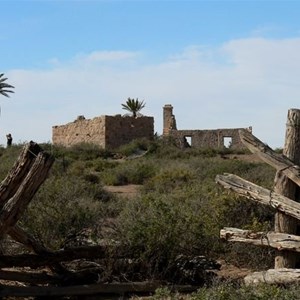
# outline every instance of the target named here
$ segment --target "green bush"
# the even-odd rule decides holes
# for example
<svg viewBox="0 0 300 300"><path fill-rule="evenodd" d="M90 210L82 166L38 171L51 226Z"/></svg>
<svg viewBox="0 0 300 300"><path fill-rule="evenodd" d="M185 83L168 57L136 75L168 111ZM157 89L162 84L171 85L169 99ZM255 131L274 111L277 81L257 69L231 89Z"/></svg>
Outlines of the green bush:
<svg viewBox="0 0 300 300"><path fill-rule="evenodd" d="M90 228L96 230L98 222L102 218L106 218L110 216L109 209L107 204L107 200L114 201L99 185L92 184L74 177L50 177L43 185L35 196L22 220L22 224L31 232L51 248L59 248L63 243L67 236L84 228Z"/></svg>
<svg viewBox="0 0 300 300"><path fill-rule="evenodd" d="M149 297L149 300L219 300L300 300L299 292L300 294L300 289L298 285L292 285L285 287L266 284L261 284L254 287L250 286L240 285L229 281L227 282L216 282L213 286L200 288L197 292L192 293L188 295L186 294L179 294L177 291L173 292L167 287L158 288L155 292L153 296ZM133 299L139 299L138 297Z"/></svg>
<svg viewBox="0 0 300 300"><path fill-rule="evenodd" d="M120 146L117 150L117 152L125 156L129 156L134 154L138 154L141 151L146 151L150 149L151 145L153 142L145 138L140 138L142 139L136 139L129 143L125 145Z"/></svg>
<svg viewBox="0 0 300 300"><path fill-rule="evenodd" d="M138 254L140 259L148 269L149 274L161 275L167 272L175 257L180 254L205 255L211 258L224 258L228 261L238 265L260 269L265 268L272 263L274 253L268 249L261 249L244 244L220 242L219 233L222 227L231 227L268 231L274 223L274 210L237 196L217 185L215 181L216 174L232 173L271 189L276 171L264 164L244 161L237 159L223 159L218 151L192 148L183 150L162 140L158 139L151 142L135 142L128 146L127 154L132 155L134 149L148 151L146 155L136 159L115 160L109 156L110 154L92 145L80 145L71 148L55 147L45 144L56 158L48 179L41 187L28 208L22 220L22 225L52 248L59 248L64 242L67 236L84 228L89 228L97 235L99 224L107 218L113 218L117 221L116 230L112 234L114 239L123 243L123 247ZM103 185L144 184L139 196L129 201L117 199L103 189ZM22 145L0 150L0 161L1 165L0 176L5 177L20 153Z"/></svg>
<svg viewBox="0 0 300 300"><path fill-rule="evenodd" d="M264 284L258 285L254 288L251 286L248 287L243 285L239 286L238 285L226 282L224 283L218 284L212 287L199 289L198 291L187 298L187 300L212 300L210 299L219 300L283 300L300 300L299 292L300 292L299 286L279 287L279 286Z"/></svg>
<svg viewBox="0 0 300 300"><path fill-rule="evenodd" d="M41 145L45 151L47 151L57 158L64 159L62 158L68 157L69 159L78 160L82 160L84 161L91 160L99 158L108 158L113 156L113 153L108 150L99 147L98 145L90 143L81 143L70 147L58 146L57 146L50 144L43 144Z"/></svg>
<svg viewBox="0 0 300 300"><path fill-rule="evenodd" d="M139 255L150 267L149 272L157 275L168 271L169 264L181 253L190 254L203 253L208 241L205 238L203 231L203 224L196 211L184 199L177 199L170 196L155 194L133 200L125 203L125 207L120 213L118 220L120 236L123 242L129 245L132 250Z"/></svg>
<svg viewBox="0 0 300 300"><path fill-rule="evenodd" d="M163 168L157 174L146 181L144 187L144 191L155 191L163 193L167 193L173 191L174 189L179 190L191 184L192 180L196 178L195 172L186 166L184 165L181 166L177 164L170 164L169 168Z"/></svg>
<svg viewBox="0 0 300 300"><path fill-rule="evenodd" d="M6 177L8 173L12 168L14 164L18 158L22 150L23 146L24 145L12 145L11 147L7 148L0 148L0 160L1 164L0 173L0 180L2 180Z"/></svg>
<svg viewBox="0 0 300 300"><path fill-rule="evenodd" d="M245 162L237 160L225 160L218 158L194 158L185 159L152 159L154 165L161 170L145 182L141 190L143 197L128 204L120 214L125 221L121 223L124 228L123 236L139 248L140 243L150 248L149 252L156 250L161 253L168 249L169 257L173 257L185 248L189 248L191 252L217 258L225 255L228 260L239 265L262 268L270 265L273 258L273 253L257 247L251 247L251 260L249 260L249 245L243 244L228 244L220 241L219 236L220 229L224 227L235 227L269 231L274 222L274 210L237 196L225 190L215 183L215 175L225 173L235 173L250 180L252 176L255 180L270 186L273 181L274 172L260 164ZM163 244L159 246L153 242L162 236L167 245ZM184 234L177 231L179 225L185 229ZM172 224L173 228L167 228ZM168 237L163 236L168 233Z"/></svg>
<svg viewBox="0 0 300 300"><path fill-rule="evenodd" d="M100 177L103 183L107 185L115 185L138 184L142 184L148 179L152 177L155 173L157 167L149 161L137 159L138 160L132 160L121 163L114 168L105 170L100 173Z"/></svg>

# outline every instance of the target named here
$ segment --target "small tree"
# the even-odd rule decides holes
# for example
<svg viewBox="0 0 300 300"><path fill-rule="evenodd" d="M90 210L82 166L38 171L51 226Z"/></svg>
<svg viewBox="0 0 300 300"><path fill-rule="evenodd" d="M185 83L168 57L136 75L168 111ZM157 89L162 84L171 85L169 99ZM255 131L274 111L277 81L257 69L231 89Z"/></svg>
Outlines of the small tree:
<svg viewBox="0 0 300 300"><path fill-rule="evenodd" d="M126 102L126 104L122 104L122 108L132 113L132 116L136 118L139 111L145 107L146 103L143 102L145 101L139 101L138 98L134 99L128 98Z"/></svg>
<svg viewBox="0 0 300 300"><path fill-rule="evenodd" d="M0 74L0 94L4 96L9 97L9 94L7 93L14 93L14 91L8 89L10 89L15 87L4 82L8 79L6 78L1 78L5 75L3 74L4 73Z"/></svg>

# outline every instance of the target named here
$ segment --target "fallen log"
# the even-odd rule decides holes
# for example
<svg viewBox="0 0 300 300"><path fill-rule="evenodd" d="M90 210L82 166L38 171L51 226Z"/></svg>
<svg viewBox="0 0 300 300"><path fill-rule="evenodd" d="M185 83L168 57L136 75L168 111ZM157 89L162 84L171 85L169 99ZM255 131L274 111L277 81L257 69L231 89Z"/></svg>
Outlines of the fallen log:
<svg viewBox="0 0 300 300"><path fill-rule="evenodd" d="M0 270L0 279L3 280L18 282L21 282L33 284L57 284L61 281L61 277L57 276L51 275L45 272L29 272L22 270L23 271L14 270L16 271L8 270Z"/></svg>
<svg viewBox="0 0 300 300"><path fill-rule="evenodd" d="M236 228L231 228L227 227L220 231L220 237L230 242L239 242L246 243L259 246L264 246L276 248L278 250L289 250L297 252L300 252L300 236L285 233L269 232L254 232L250 230L244 230Z"/></svg>
<svg viewBox="0 0 300 300"><path fill-rule="evenodd" d="M96 246L89 246L87 247L81 247L71 248L50 252L39 254L22 254L13 256L7 255L0 255L0 268L17 267L27 267L36 268L46 266L50 266L57 263L62 262L72 261L73 260L87 258L100 259L112 257L116 259L125 257L126 256L120 252L114 252L110 247Z"/></svg>
<svg viewBox="0 0 300 300"><path fill-rule="evenodd" d="M239 195L262 204L271 206L277 210L280 211L297 219L300 220L300 203L294 201L286 197L252 183L237 176L232 174L226 174L222 175L216 175L216 182L221 185L225 188L233 191Z"/></svg>
<svg viewBox="0 0 300 300"><path fill-rule="evenodd" d="M266 271L256 272L253 273L248 275L244 278L244 283L247 285L255 285L263 283L272 284L291 284L300 283L300 269L299 269L277 268L279 269L270 269Z"/></svg>
<svg viewBox="0 0 300 300"><path fill-rule="evenodd" d="M73 285L80 284L89 284L98 282L104 270L100 267L96 267L83 270L70 272L66 274L60 274L60 275L49 273L45 270L41 271L15 270L0 270L0 280L23 282L24 283L37 285L38 284L53 284L61 286Z"/></svg>
<svg viewBox="0 0 300 300"><path fill-rule="evenodd" d="M285 156L277 153L257 138L250 132L247 130L240 130L239 132L242 143L253 153L257 155L261 159L265 162L273 167L278 171L285 175L299 186L300 186L300 167L294 163L289 159Z"/></svg>
<svg viewBox="0 0 300 300"><path fill-rule="evenodd" d="M48 296L50 297L67 296L94 295L99 294L116 294L121 295L129 293L131 294L144 293L154 293L157 288L164 287L169 287L171 291L182 292L192 292L197 290L200 286L182 285L177 285L167 286L166 283L160 282L128 282L124 283L111 283L101 284L83 285L79 285L64 287L42 286L30 286L26 287L8 286L0 286L0 297L4 297L8 296L15 297L37 297Z"/></svg>

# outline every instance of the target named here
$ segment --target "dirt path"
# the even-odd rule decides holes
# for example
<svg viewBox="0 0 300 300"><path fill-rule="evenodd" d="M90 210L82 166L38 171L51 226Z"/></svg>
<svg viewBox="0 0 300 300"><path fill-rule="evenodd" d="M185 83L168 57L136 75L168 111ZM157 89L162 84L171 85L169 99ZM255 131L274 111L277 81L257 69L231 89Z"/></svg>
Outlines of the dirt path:
<svg viewBox="0 0 300 300"><path fill-rule="evenodd" d="M117 186L104 186L104 189L109 192L125 198L131 199L136 196L139 192L139 190L142 186L143 185L139 185L129 184L131 185Z"/></svg>
<svg viewBox="0 0 300 300"><path fill-rule="evenodd" d="M222 264L220 270L215 273L221 278L229 280L240 280L242 279L253 272L253 270L245 268L241 268L228 263L226 261L222 260L218 260L218 263Z"/></svg>

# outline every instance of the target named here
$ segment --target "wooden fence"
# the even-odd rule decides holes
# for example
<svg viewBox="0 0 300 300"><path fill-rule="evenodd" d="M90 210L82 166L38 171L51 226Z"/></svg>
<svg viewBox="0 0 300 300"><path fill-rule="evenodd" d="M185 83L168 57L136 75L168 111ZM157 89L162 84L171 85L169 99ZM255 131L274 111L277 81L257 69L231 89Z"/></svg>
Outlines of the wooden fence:
<svg viewBox="0 0 300 300"><path fill-rule="evenodd" d="M25 253L17 255L0 255L0 298L8 296L15 297L40 297L44 296L56 298L65 296L100 295L122 295L128 293L153 293L158 288L167 284L157 281L133 282L121 282L107 283L100 279L104 267L95 266L76 271L66 268L64 263L80 259L112 259L124 263L132 258L120 248L100 245L69 248L54 251L45 247L41 242L28 233L17 224L35 194L46 179L54 161L54 157L46 152L36 143L31 142L25 145L13 167L4 180L0 183L0 240L7 234L14 240L26 247L32 253ZM169 285L169 289L181 292L188 292L196 290L197 286L183 285ZM37 269L43 268L42 272Z"/></svg>
<svg viewBox="0 0 300 300"><path fill-rule="evenodd" d="M300 257L297 252L300 252L300 236L298 236L300 213L300 139L300 109L290 109L287 116L286 133L283 154L279 154L261 141L250 132L245 130L240 130L240 136L242 141L249 150L254 153L263 161L275 168L277 172L274 181L274 186L273 190L266 189L232 174L217 175L216 182L225 188L233 191L239 195L262 204L273 207L276 211L274 228L274 232L255 232L234 228L223 228L220 233L221 238L234 242L242 242L252 244L259 246L273 247L277 250L274 264L274 268L263 272L255 272L245 277L245 284L254 284L262 282L283 284L282 283L300 282L300 269L295 269L300 262Z"/></svg>

